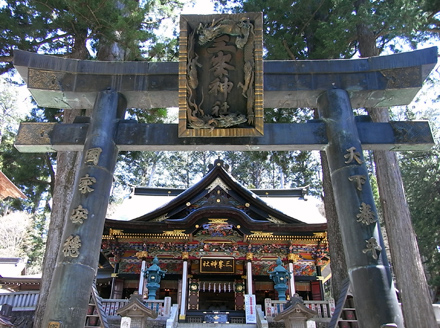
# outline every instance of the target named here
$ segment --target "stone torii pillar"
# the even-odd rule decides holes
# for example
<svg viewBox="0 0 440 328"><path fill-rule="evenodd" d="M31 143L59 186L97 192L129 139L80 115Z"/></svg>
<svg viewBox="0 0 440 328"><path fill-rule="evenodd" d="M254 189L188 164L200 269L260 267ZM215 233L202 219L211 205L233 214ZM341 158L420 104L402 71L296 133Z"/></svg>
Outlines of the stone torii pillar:
<svg viewBox="0 0 440 328"><path fill-rule="evenodd" d="M320 114L326 123L329 142L326 152L329 164L339 222L349 276L352 285L357 316L362 328L370 328L385 327L394 324L399 328L403 328L403 317L399 307L389 264L387 258L379 224L373 196L364 159L353 112L348 94L345 90L335 89L325 92L319 99L319 105Z"/></svg>
<svg viewBox="0 0 440 328"><path fill-rule="evenodd" d="M101 247L102 234L118 151L114 138L119 119L123 117L126 107L125 99L113 90L109 89L99 92L90 118L90 128L87 133L81 165L75 184L75 192L69 212L70 216L65 225L62 239L64 242L58 256L43 322L43 327L83 327L85 323L85 315L90 296L91 284L96 274L99 252L95 251Z"/></svg>

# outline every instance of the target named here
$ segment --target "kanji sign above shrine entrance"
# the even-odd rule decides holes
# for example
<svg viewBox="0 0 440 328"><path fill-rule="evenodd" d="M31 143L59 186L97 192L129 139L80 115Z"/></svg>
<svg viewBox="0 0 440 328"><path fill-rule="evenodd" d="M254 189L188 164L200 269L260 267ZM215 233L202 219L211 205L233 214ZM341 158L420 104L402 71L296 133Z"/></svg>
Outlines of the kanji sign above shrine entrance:
<svg viewBox="0 0 440 328"><path fill-rule="evenodd" d="M204 137L249 136L263 136L263 105L262 16L261 12L231 15L182 15L180 23L179 72L179 137L200 136Z"/></svg>

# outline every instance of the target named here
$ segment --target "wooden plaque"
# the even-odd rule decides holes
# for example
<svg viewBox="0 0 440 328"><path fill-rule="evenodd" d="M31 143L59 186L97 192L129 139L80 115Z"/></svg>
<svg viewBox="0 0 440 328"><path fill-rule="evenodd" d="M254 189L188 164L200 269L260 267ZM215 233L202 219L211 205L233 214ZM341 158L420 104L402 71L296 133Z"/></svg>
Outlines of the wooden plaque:
<svg viewBox="0 0 440 328"><path fill-rule="evenodd" d="M236 137L263 136L263 86L262 35L262 13L246 13L229 15L181 15L180 22L179 77L179 137Z"/></svg>
<svg viewBox="0 0 440 328"><path fill-rule="evenodd" d="M200 273L235 273L235 262L234 258L211 257L211 258L206 257L202 257L201 259L200 257Z"/></svg>

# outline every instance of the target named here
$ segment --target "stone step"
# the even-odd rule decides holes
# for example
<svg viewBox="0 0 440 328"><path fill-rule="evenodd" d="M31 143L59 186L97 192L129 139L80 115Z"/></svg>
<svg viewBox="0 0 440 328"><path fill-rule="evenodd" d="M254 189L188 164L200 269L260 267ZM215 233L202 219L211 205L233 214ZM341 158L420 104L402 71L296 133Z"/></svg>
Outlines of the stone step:
<svg viewBox="0 0 440 328"><path fill-rule="evenodd" d="M211 323L178 323L177 328L256 328L256 324L231 324Z"/></svg>

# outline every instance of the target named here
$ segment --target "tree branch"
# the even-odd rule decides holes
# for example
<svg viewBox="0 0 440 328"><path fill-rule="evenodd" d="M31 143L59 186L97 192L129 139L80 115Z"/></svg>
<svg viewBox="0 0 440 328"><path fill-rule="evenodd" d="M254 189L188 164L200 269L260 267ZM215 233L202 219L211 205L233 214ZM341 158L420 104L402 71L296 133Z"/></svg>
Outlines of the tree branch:
<svg viewBox="0 0 440 328"><path fill-rule="evenodd" d="M293 60L297 60L296 59L293 53L290 49L288 45L286 40L283 40L283 45L290 58Z"/></svg>

